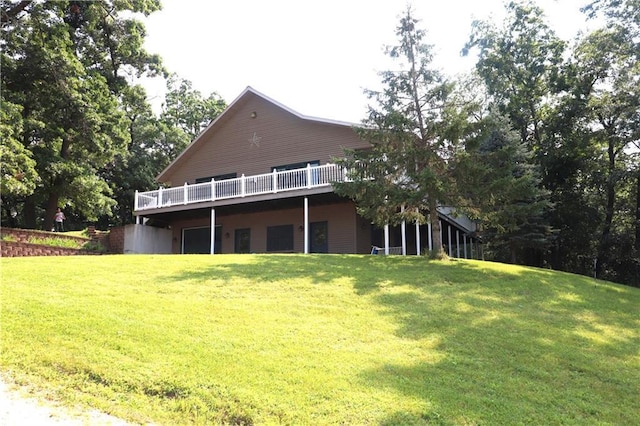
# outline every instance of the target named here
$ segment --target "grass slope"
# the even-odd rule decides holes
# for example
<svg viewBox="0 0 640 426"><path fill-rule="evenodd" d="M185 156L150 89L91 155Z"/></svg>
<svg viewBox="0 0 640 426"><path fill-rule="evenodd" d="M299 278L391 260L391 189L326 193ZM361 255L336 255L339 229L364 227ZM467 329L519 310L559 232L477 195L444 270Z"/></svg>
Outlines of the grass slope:
<svg viewBox="0 0 640 426"><path fill-rule="evenodd" d="M629 424L637 422L640 369L640 290L574 275L478 261L427 262L424 258L368 256L298 255L130 256L2 259L1 369L19 383L31 385L68 404L89 405L131 421L143 423L302 424Z"/></svg>

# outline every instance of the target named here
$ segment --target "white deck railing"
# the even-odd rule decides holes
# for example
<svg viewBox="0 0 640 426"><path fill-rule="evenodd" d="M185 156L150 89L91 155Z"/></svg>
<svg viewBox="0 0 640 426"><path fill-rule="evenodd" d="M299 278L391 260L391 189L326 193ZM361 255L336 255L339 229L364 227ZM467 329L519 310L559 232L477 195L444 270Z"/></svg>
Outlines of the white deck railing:
<svg viewBox="0 0 640 426"><path fill-rule="evenodd" d="M314 166L309 165L305 168L282 171L273 171L272 173L242 177L217 181L213 179L209 182L189 185L185 183L183 186L171 188L161 188L157 190L135 193L134 207L135 211L212 201L226 199L237 198L296 190L330 186L332 182L341 182L345 180L346 174L343 168L334 164Z"/></svg>

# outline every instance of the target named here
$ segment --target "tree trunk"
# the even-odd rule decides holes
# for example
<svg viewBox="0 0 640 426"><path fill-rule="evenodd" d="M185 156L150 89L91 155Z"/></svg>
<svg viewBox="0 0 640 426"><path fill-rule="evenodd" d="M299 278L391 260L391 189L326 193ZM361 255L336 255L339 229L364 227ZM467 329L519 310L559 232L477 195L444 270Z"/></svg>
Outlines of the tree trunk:
<svg viewBox="0 0 640 426"><path fill-rule="evenodd" d="M35 203L31 197L25 201L23 213L24 217L23 216L24 226L28 229L35 229L37 220L36 219L36 212Z"/></svg>
<svg viewBox="0 0 640 426"><path fill-rule="evenodd" d="M615 158L614 143L610 139L608 150L609 163L608 168L608 174L606 184L606 194L607 198L606 203L606 213L598 248L598 263L596 269L599 276L600 269L599 266L602 261L606 259L606 255L610 241L610 235L613 218L615 201L615 182L614 178L615 166Z"/></svg>
<svg viewBox="0 0 640 426"><path fill-rule="evenodd" d="M54 225L54 218L56 211L58 207L59 196L57 192L55 193L51 193L48 198L44 223L44 229L48 231L53 229Z"/></svg>
<svg viewBox="0 0 640 426"><path fill-rule="evenodd" d="M431 200L428 202L429 212L429 218L431 225L432 229L433 251L432 256L436 258L441 258L444 254L444 250L442 244L441 235L441 231L440 222L437 210L437 206L436 202Z"/></svg>

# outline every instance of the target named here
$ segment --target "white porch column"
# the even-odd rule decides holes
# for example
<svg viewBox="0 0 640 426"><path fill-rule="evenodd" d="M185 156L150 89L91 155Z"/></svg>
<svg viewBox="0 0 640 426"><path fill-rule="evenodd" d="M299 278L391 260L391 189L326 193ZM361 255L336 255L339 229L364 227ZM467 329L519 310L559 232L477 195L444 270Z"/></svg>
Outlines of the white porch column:
<svg viewBox="0 0 640 426"><path fill-rule="evenodd" d="M416 239L416 255L419 256L420 256L420 249L421 245L420 234L419 223L416 219L415 227Z"/></svg>
<svg viewBox="0 0 640 426"><path fill-rule="evenodd" d="M463 235L464 249L464 258L466 259L468 258L467 249L467 235L465 234Z"/></svg>
<svg viewBox="0 0 640 426"><path fill-rule="evenodd" d="M430 252L433 250L433 245L432 230L432 226L430 221L427 225L428 225L428 248Z"/></svg>
<svg viewBox="0 0 640 426"><path fill-rule="evenodd" d="M385 223L384 230L385 249L385 255L389 255L389 225Z"/></svg>
<svg viewBox="0 0 640 426"><path fill-rule="evenodd" d="M141 221L141 217L139 216L140 215L136 216L136 225L139 225Z"/></svg>
<svg viewBox="0 0 640 426"><path fill-rule="evenodd" d="M215 210L213 207L211 210L211 232L210 253L212 256L215 252Z"/></svg>
<svg viewBox="0 0 640 426"><path fill-rule="evenodd" d="M460 252L459 235L459 230L456 230L456 242L457 258L460 258Z"/></svg>
<svg viewBox="0 0 640 426"><path fill-rule="evenodd" d="M309 221L308 214L308 197L304 197L304 221L303 225L304 231L303 229L304 235L304 254L308 254L309 252L309 238L308 219Z"/></svg>
<svg viewBox="0 0 640 426"><path fill-rule="evenodd" d="M449 248L448 253L450 257L453 257L452 244L452 238L451 227L449 224L448 229L448 243Z"/></svg>
<svg viewBox="0 0 640 426"><path fill-rule="evenodd" d="M401 229L402 249L402 255L406 257L407 252L406 245L406 223L404 219L401 223ZM400 211L404 212L404 206L402 206Z"/></svg>

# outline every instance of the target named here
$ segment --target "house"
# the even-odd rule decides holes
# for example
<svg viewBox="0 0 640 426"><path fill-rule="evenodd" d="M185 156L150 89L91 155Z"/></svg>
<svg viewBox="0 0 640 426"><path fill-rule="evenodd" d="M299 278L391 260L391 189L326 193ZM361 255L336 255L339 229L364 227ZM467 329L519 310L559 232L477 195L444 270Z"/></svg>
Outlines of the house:
<svg viewBox="0 0 640 426"><path fill-rule="evenodd" d="M156 179L164 186L154 191L136 192L134 213L137 217L138 238L144 238L144 228L165 228L165 251L175 253L249 253L278 252L320 253L372 253L372 247L401 247L404 254L415 254L430 246L429 226L408 224L394 228L376 229L366 220L358 215L353 202L334 193L331 183L345 179L345 171L331 161L344 155L343 148L360 149L369 147L367 142L359 138L352 123L304 116L248 86ZM454 257L477 257L473 223L453 216L441 209L443 239ZM158 241L158 233L154 231L152 239Z"/></svg>

